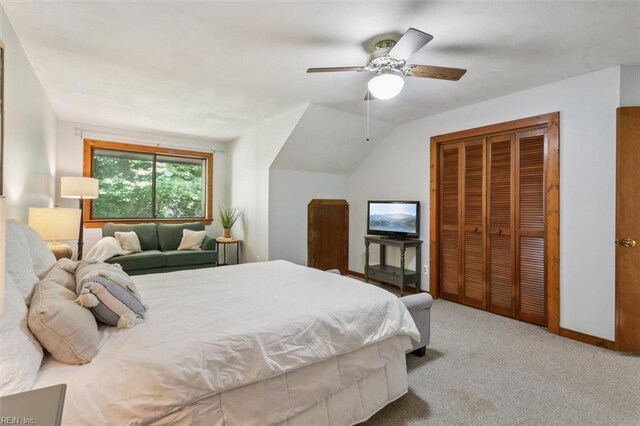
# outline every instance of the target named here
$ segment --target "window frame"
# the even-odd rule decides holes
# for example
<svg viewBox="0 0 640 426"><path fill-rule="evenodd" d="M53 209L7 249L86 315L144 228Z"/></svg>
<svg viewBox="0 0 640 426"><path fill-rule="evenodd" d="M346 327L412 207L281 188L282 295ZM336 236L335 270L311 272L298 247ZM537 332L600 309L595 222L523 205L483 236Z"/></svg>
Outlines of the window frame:
<svg viewBox="0 0 640 426"><path fill-rule="evenodd" d="M107 223L135 224L140 223L175 223L198 222L208 225L212 223L213 219L213 170L214 154L210 152L205 152L161 147L91 139L83 139L83 176L92 178L93 159L94 149L101 149L139 153L193 158L205 161L206 176L205 191L205 216L201 218L183 218L171 219L149 218L128 218L124 219L116 218L109 219L105 218L96 219L92 218L92 200L83 200L83 216L84 226L88 228L100 228Z"/></svg>

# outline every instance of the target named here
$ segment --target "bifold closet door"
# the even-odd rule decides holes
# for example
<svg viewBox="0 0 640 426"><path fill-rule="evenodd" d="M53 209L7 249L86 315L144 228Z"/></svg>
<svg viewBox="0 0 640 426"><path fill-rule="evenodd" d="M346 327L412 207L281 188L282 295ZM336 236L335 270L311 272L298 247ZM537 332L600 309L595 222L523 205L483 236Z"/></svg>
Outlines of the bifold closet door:
<svg viewBox="0 0 640 426"><path fill-rule="evenodd" d="M544 161L546 140L546 134L544 130L534 130L517 134L517 181L518 196L516 207L517 211L516 260L517 269L516 274L516 318L529 322L541 325L546 325L546 299L544 259L545 255L544 222L545 200Z"/></svg>
<svg viewBox="0 0 640 426"><path fill-rule="evenodd" d="M443 144L439 149L440 179L440 204L439 255L441 295L445 300L460 301L460 281L461 267L460 244L460 216L461 186L460 171L462 155L459 142L452 144Z"/></svg>
<svg viewBox="0 0 640 426"><path fill-rule="evenodd" d="M489 137L487 141L488 149L488 231L487 252L488 310L502 315L515 316L515 288L514 271L515 267L514 246L514 180L515 134L508 134L499 136Z"/></svg>
<svg viewBox="0 0 640 426"><path fill-rule="evenodd" d="M462 287L461 291L463 303L480 308L486 309L485 260L485 227L484 220L485 198L484 189L485 185L484 160L485 156L484 149L484 139L479 139L464 142L463 173L463 236Z"/></svg>

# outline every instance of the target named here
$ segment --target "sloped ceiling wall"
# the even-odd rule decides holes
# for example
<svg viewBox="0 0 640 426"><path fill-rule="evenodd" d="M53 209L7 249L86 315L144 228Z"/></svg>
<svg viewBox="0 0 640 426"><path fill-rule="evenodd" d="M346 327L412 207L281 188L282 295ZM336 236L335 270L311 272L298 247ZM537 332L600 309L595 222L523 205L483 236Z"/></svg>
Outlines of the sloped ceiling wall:
<svg viewBox="0 0 640 426"><path fill-rule="evenodd" d="M271 167L275 169L297 170L302 171L349 174L354 171L359 165L387 135L394 125L383 121L370 119L369 124L369 141L367 141L367 117L317 105L310 105L302 117L273 162ZM373 101L373 108L382 101Z"/></svg>

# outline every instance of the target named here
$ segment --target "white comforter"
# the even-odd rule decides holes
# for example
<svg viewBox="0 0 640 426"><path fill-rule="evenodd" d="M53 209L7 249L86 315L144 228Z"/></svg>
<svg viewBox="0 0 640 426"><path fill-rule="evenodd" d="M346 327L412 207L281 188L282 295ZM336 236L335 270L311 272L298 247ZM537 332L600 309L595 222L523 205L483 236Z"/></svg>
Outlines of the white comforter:
<svg viewBox="0 0 640 426"><path fill-rule="evenodd" d="M48 358L41 370L36 388L66 382L68 387L64 415L65 422L88 424L139 423L160 417L170 409L188 404L198 399L266 379L398 335L408 335L417 340L419 334L408 311L398 299L386 291L351 279L281 261L268 262L134 277L144 303L148 306L146 320L132 329L103 328L100 351L90 364L82 366L69 366Z"/></svg>

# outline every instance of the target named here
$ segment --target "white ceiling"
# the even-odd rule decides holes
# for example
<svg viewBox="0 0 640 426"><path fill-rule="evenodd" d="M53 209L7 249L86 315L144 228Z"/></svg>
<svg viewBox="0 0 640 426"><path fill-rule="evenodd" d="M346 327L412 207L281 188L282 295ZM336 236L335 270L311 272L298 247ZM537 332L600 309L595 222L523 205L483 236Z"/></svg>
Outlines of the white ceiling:
<svg viewBox="0 0 640 426"><path fill-rule="evenodd" d="M435 39L410 60L414 63L468 68L469 72L458 82L408 78L403 92L394 100L372 102L372 116L395 124L572 76L620 64L640 63L640 1L613 2L539 2L505 1L495 2L337 1L320 0L229 2L171 1L2 2L60 119L188 134L226 140L235 137L257 121L305 103L314 103L363 115L367 76L361 73L305 74L307 67L360 65L366 63L367 49L379 34L404 32L410 26L433 34Z"/></svg>

